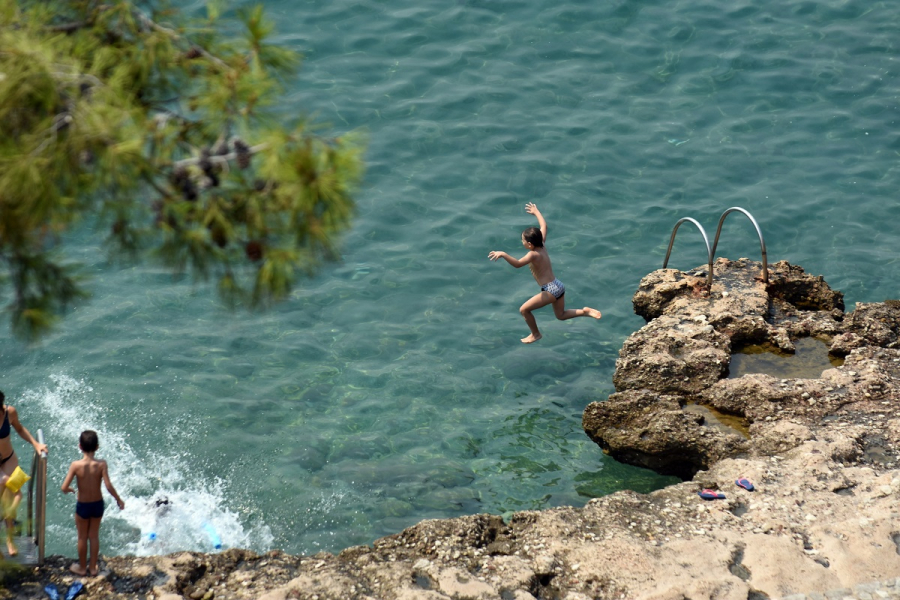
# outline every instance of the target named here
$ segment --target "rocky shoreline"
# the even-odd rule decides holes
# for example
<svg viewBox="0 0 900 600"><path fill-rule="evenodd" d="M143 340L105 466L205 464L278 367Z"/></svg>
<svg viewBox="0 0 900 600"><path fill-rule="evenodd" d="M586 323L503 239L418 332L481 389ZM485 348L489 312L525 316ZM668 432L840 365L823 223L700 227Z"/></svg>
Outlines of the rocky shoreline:
<svg viewBox="0 0 900 600"><path fill-rule="evenodd" d="M599 598L693 599L836 598L900 598L900 442L900 301L860 305L845 315L842 296L823 281L784 261L769 266L769 285L761 281L759 262L718 260L712 290L705 290L706 273L659 270L644 277L634 299L635 309L648 323L624 343L613 379L617 390L607 401L589 404L582 420L587 434L615 459L683 477L683 482L649 494L625 491L592 500L585 507L516 512L508 522L492 514L423 522L400 533L332 555L294 556L275 551L262 555L237 549L217 554L184 553L152 557L107 557L101 576L86 579L81 599L100 599L418 599L583 600ZM815 377L776 377L758 373L729 378L733 353L750 344L789 353L804 339L818 339L835 365ZM44 598L43 586L52 581L63 591L76 579L66 570L72 558L49 557L44 567L8 575L0 599ZM707 487L726 497L706 502L696 493ZM734 485L739 476L756 484L753 492Z"/></svg>

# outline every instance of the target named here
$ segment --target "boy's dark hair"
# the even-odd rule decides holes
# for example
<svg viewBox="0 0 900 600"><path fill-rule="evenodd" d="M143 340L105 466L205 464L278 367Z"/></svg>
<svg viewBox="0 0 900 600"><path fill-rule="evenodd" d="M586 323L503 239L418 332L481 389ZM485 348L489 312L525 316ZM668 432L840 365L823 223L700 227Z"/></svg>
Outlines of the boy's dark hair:
<svg viewBox="0 0 900 600"><path fill-rule="evenodd" d="M1 390L0 392L0 408L2 408L4 404L5 400L5 396L3 392Z"/></svg>
<svg viewBox="0 0 900 600"><path fill-rule="evenodd" d="M534 227L530 227L523 232L524 240L538 248L543 247L543 236L540 229Z"/></svg>
<svg viewBox="0 0 900 600"><path fill-rule="evenodd" d="M99 445L98 437L96 432L92 430L86 430L81 433L79 441L80 448L86 453L94 452L98 449Z"/></svg>

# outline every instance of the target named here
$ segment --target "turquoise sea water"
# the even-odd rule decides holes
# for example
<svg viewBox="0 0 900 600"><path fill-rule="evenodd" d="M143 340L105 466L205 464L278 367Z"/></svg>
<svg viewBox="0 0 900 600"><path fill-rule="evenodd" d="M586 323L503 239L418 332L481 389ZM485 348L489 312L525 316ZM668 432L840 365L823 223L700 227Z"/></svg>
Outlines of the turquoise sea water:
<svg viewBox="0 0 900 600"><path fill-rule="evenodd" d="M73 310L56 332L34 348L9 340L0 351L1 385L32 431L42 428L51 447L49 553L75 554L71 498L57 492L81 429L95 428L127 508L107 512L103 552L147 554L210 547L201 526L211 522L228 546L307 553L366 543L424 519L581 503L622 488L648 491L672 481L606 459L579 427L584 406L611 393L614 362L623 340L644 323L631 312L631 297L643 275L661 266L672 227L680 217L692 216L713 233L720 213L732 205L752 211L765 235L770 261L786 259L822 276L852 303L898 297L898 93L900 3L865 0L692 2L408 1L266 1L284 42L306 54L303 73L280 107L287 113L308 112L337 132L364 128L369 135L368 170L353 228L343 239L343 259L304 283L287 303L266 314L229 313L220 307L211 288L181 280L154 266L108 265L102 250L86 242L73 252L93 276L94 298ZM523 208L535 201L549 221L549 248L570 307L596 306L605 317L556 322L549 308L537 314L545 339L529 347L517 341L528 332L516 308L537 289L529 274L486 259L491 249L521 252L520 231L535 222ZM759 244L746 218L734 213L725 224L718 256L759 258ZM706 262L701 237L686 227L680 230L669 266L688 269ZM164 494L171 502L169 513L158 518L153 501Z"/></svg>

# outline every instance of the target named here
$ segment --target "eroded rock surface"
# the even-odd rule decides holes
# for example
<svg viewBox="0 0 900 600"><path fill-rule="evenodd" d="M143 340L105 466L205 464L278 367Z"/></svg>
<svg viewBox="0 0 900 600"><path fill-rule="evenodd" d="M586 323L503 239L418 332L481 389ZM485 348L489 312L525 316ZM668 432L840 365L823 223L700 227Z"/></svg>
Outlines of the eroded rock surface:
<svg viewBox="0 0 900 600"><path fill-rule="evenodd" d="M900 498L900 472L853 461L865 432L865 422L834 421L829 431L812 441L808 427L785 420L772 440L775 455L724 459L689 481L647 495L624 491L590 501L585 507L517 512L507 524L498 516L478 515L455 519L425 521L400 533L376 541L372 547L351 547L336 555L292 556L277 552L260 555L236 549L213 555L189 553L144 558L108 557L101 577L86 579L86 599L157 599L362 600L379 599L574 600L625 598L662 600L717 598L740 600L786 597L798 593L820 593L898 577L900 570L897 505ZM10 585L0 597L23 599L42 598L42 586L51 580L64 590L75 579L66 570L72 558L52 557L47 566ZM702 488L715 488L726 495L724 500L704 501L696 493ZM738 475L749 478L757 487L752 493L734 485ZM782 452L775 442L789 437L792 447ZM835 597L854 597L848 592Z"/></svg>
<svg viewBox="0 0 900 600"><path fill-rule="evenodd" d="M646 275L634 297L635 311L649 322L624 343L613 380L617 391L606 401L589 404L583 415L584 430L608 453L619 460L688 479L726 457L764 456L784 451L805 441L778 430L787 421L807 428L813 438L847 415L876 414L900 396L900 341L900 302L861 304L850 314L843 313L843 297L820 277L808 275L801 268L782 261L770 266L768 286L762 279L760 262L717 260L711 293L705 291L706 276L665 269ZM780 378L762 373L727 379L732 353L749 344L765 344L790 353L799 338L815 338L826 342L833 357L846 357L843 366L824 370L818 378ZM857 443L862 447L874 447L889 435L887 421L873 422L866 438ZM716 422L722 414L737 420L741 426L729 429ZM712 409L706 415L693 407Z"/></svg>

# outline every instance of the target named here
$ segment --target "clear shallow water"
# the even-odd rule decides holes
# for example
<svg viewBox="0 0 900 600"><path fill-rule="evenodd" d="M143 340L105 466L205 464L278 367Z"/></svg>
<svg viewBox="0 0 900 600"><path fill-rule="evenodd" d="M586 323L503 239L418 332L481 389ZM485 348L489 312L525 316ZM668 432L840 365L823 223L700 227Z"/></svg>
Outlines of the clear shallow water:
<svg viewBox="0 0 900 600"><path fill-rule="evenodd" d="M734 204L752 211L763 230L771 261L786 259L824 277L852 303L897 297L899 235L896 228L899 4L883 2L661 2L308 2L266 1L285 42L307 55L301 79L284 100L284 113L310 112L339 131L362 128L369 132L368 172L353 230L344 237L344 262L326 267L285 304L266 314L231 314L219 308L213 292L155 268L110 266L99 249L85 242L75 253L93 275L95 298L72 312L55 334L33 349L9 342L0 351L3 386L32 432L42 427L52 448L51 479L60 483L82 428L95 427L127 511L110 510L103 529L106 554L210 548L202 523L212 523L226 545L307 553L367 542L428 518L574 504L620 489L651 490L669 480L607 460L579 428L583 406L612 392L614 362L623 339L642 324L629 303L640 277L661 265L671 228L679 217L692 216L713 231L720 213ZM549 309L538 315L545 339L528 348L517 341L527 332L516 308L537 289L528 273L486 260L489 250L520 251L519 232L534 221L522 208L535 200L550 222L549 246L570 307L593 305L603 311L603 320L553 321ZM74 554L71 498L50 491L50 553ZM718 256L759 258L756 234L740 214L726 222ZM685 228L676 242L669 266L688 269L706 262L701 238ZM153 501L162 493L172 501L172 511L157 518Z"/></svg>
<svg viewBox="0 0 900 600"><path fill-rule="evenodd" d="M832 356L828 352L830 345L816 338L804 338L794 342L795 352L787 353L771 345L750 345L733 354L729 366L728 378L738 378L751 373L764 373L776 378L785 378L816 379L821 377L824 370L839 367L844 364L844 359Z"/></svg>

